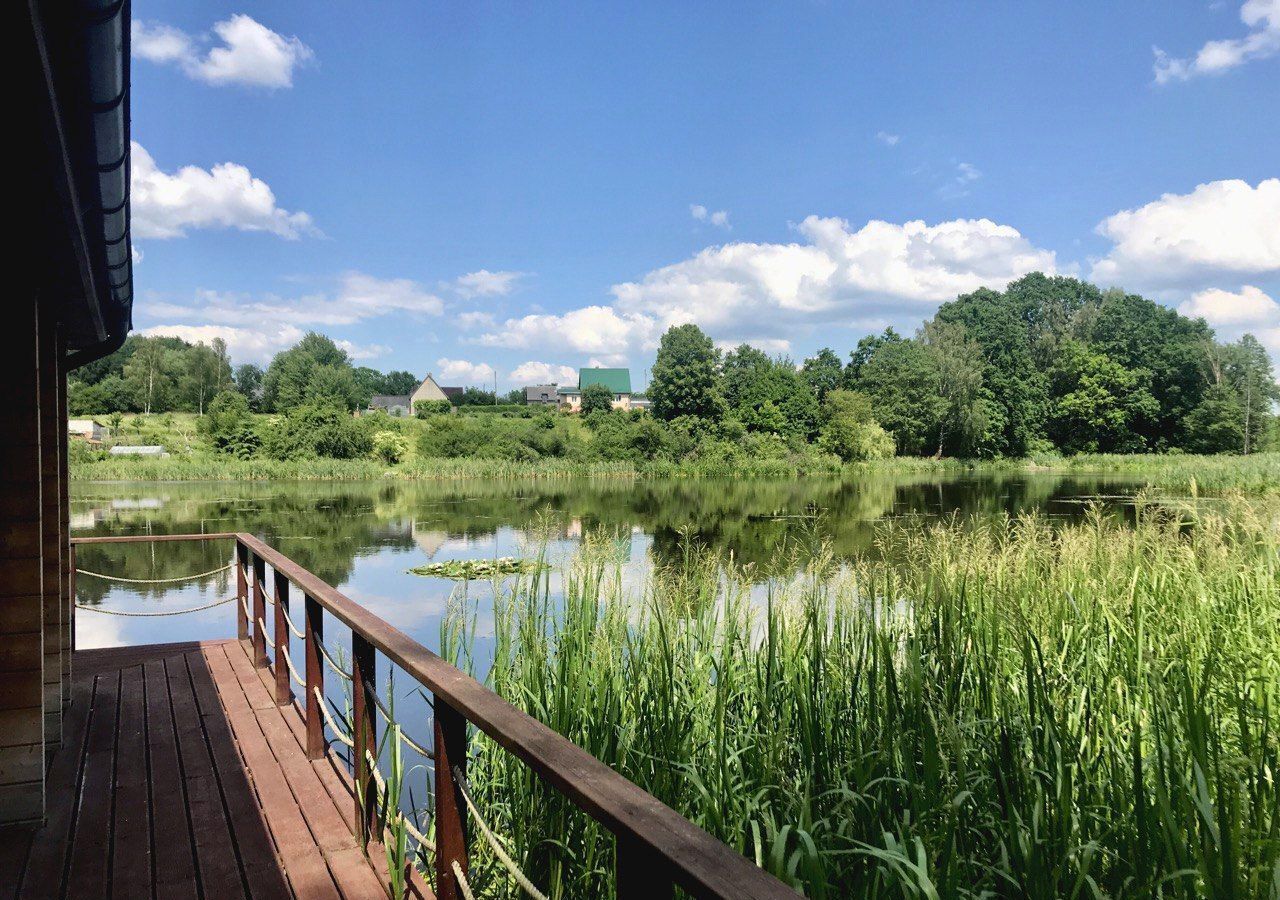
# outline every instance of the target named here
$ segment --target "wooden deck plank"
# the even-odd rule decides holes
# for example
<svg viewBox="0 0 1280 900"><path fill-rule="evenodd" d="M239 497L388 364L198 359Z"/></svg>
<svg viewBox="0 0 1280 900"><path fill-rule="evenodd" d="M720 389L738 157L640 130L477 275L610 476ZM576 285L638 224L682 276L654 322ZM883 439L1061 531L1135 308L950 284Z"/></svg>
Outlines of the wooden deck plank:
<svg viewBox="0 0 1280 900"><path fill-rule="evenodd" d="M258 802L227 719L228 713L221 699L208 663L209 656L223 656L223 647L215 646L188 653L186 659L230 820L249 894L256 900L274 900L291 896L274 844L269 835L265 816Z"/></svg>
<svg viewBox="0 0 1280 900"><path fill-rule="evenodd" d="M184 900L197 897L197 882L191 828L186 809L186 792L181 770L165 665L162 657L145 662L143 667L148 721L148 752L150 759L152 797L157 799L153 809L153 847L160 844L162 852L156 853L153 875L155 897Z"/></svg>
<svg viewBox="0 0 1280 900"><path fill-rule="evenodd" d="M95 675L83 774L76 802L79 812L74 825L67 883L67 895L73 897L105 896L108 886L114 785L119 672Z"/></svg>
<svg viewBox="0 0 1280 900"><path fill-rule="evenodd" d="M77 806L74 802L49 802L45 826L40 831L40 840L31 843L29 857L21 886L14 892L21 897L35 897L61 888L67 861ZM76 798L78 792L94 686L92 678L78 678L72 686L72 703L65 721L65 737L63 750L56 754L50 767L47 789L49 798L63 797Z"/></svg>
<svg viewBox="0 0 1280 900"><path fill-rule="evenodd" d="M214 769L209 755L188 669L184 659L171 657L165 661L180 755L187 793L187 802L195 838L196 855L203 895L220 899L245 896L240 870Z"/></svg>
<svg viewBox="0 0 1280 900"><path fill-rule="evenodd" d="M152 880L151 820L146 725L146 716L143 669L137 664L121 669L115 781L116 791L113 814L111 896L131 900L149 893Z"/></svg>
<svg viewBox="0 0 1280 900"><path fill-rule="evenodd" d="M233 691L242 692L229 656L242 655L235 647L220 658L212 652L208 658L209 666L224 702L240 751L253 775L253 784L267 815L267 822L285 866L286 873L295 894L300 897L340 897L337 886L284 779L284 774L277 763L244 694L227 696Z"/></svg>

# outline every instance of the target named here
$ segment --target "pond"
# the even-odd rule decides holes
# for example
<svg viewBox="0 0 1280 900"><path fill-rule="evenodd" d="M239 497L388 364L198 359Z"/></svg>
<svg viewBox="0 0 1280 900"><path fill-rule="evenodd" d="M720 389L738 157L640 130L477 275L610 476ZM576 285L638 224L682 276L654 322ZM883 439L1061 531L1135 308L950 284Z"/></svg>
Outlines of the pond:
<svg viewBox="0 0 1280 900"><path fill-rule="evenodd" d="M484 634L484 600L493 595L490 584L416 575L407 570L433 562L534 556L544 548L552 563L569 555L589 535L603 535L616 542L629 571L678 561L689 542L726 553L760 580L793 572L815 548L827 547L841 560L875 553L876 526L892 518L956 516L975 523L1034 510L1051 519L1078 519L1093 499L1121 511L1140 482L1118 477L1019 473L1015 475L939 475L931 473L778 480L631 479L473 480L446 482L318 482L74 483L71 491L72 530L76 536L235 531L253 532L303 566L434 650L449 597L464 591L478 603L479 633ZM78 567L91 572L141 579L170 579L218 569L230 560L231 544L224 542L84 546L78 552ZM77 614L77 647L84 648L234 637L234 606L224 605L203 612L167 617L127 617L83 611ZM196 607L228 597L234 590L233 573L223 572L197 581L172 584L125 584L83 574L77 579L78 602L117 612L164 612Z"/></svg>

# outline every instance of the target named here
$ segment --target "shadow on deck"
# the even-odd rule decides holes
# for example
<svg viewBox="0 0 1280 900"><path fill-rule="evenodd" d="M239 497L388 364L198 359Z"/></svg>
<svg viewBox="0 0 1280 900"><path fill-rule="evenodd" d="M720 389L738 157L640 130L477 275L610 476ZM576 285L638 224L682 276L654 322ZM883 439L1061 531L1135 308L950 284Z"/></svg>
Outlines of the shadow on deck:
<svg viewBox="0 0 1280 900"><path fill-rule="evenodd" d="M84 651L75 654L73 700L64 728L64 743L49 766L47 823L40 829L0 828L0 885L13 887L17 897L219 898L387 898L381 848L372 845L366 857L353 836L354 803L348 775L333 758L308 760L303 750L304 724L294 706L279 707L238 641L219 641Z"/></svg>

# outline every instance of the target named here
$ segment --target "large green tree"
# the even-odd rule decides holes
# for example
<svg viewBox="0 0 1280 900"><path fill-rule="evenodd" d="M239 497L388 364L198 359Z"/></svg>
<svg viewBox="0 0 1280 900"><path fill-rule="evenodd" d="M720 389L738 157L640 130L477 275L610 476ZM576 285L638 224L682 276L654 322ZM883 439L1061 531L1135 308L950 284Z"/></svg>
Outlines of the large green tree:
<svg viewBox="0 0 1280 900"><path fill-rule="evenodd" d="M758 349L744 343L726 355L722 367L722 393L728 414L740 421L748 430L808 438L817 432L819 408L817 396L809 381L785 358L773 359Z"/></svg>
<svg viewBox="0 0 1280 900"><path fill-rule="evenodd" d="M941 391L938 361L922 343L915 340L899 338L895 340L883 340L869 358L859 367L856 388L870 397L876 418L883 427L893 434L899 454L920 455L934 452L947 407Z"/></svg>
<svg viewBox="0 0 1280 900"><path fill-rule="evenodd" d="M841 387L844 379L843 367L839 357L830 347L823 347L812 357L806 358L802 366L802 374L819 401L824 400L828 393Z"/></svg>
<svg viewBox="0 0 1280 900"><path fill-rule="evenodd" d="M723 405L718 389L717 369L719 354L710 338L695 324L686 324L670 328L662 337L652 370L648 393L652 403L652 412L658 418L669 420L684 416L716 420L722 415Z"/></svg>
<svg viewBox="0 0 1280 900"><path fill-rule="evenodd" d="M1067 452L1135 452L1144 449L1143 433L1161 410L1149 391L1151 376L1145 369L1128 369L1100 352L1077 341L1068 340L1060 345L1058 362L1050 373L1053 398L1049 415L1049 435L1058 447Z"/></svg>
<svg viewBox="0 0 1280 900"><path fill-rule="evenodd" d="M347 354L330 339L311 331L297 345L276 355L269 366L263 380L263 403L270 411L283 412L311 401L321 394L350 409L355 407L359 399L359 392Z"/></svg>

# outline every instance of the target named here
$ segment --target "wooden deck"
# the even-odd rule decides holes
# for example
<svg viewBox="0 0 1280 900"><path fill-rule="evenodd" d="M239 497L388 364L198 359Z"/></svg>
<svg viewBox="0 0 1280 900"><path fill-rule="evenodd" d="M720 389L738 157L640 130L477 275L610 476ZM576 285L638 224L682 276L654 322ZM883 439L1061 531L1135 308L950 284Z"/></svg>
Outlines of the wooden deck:
<svg viewBox="0 0 1280 900"><path fill-rule="evenodd" d="M349 779L333 759L308 760L303 751L304 725L295 707L278 707L260 669L255 669L239 641L220 641L77 652L74 661L73 702L66 720L64 746L52 760L48 784L48 818L41 829L0 829L0 892L12 887L16 897L215 898L385 898L381 848L373 844L366 857L351 834L354 806Z"/></svg>

